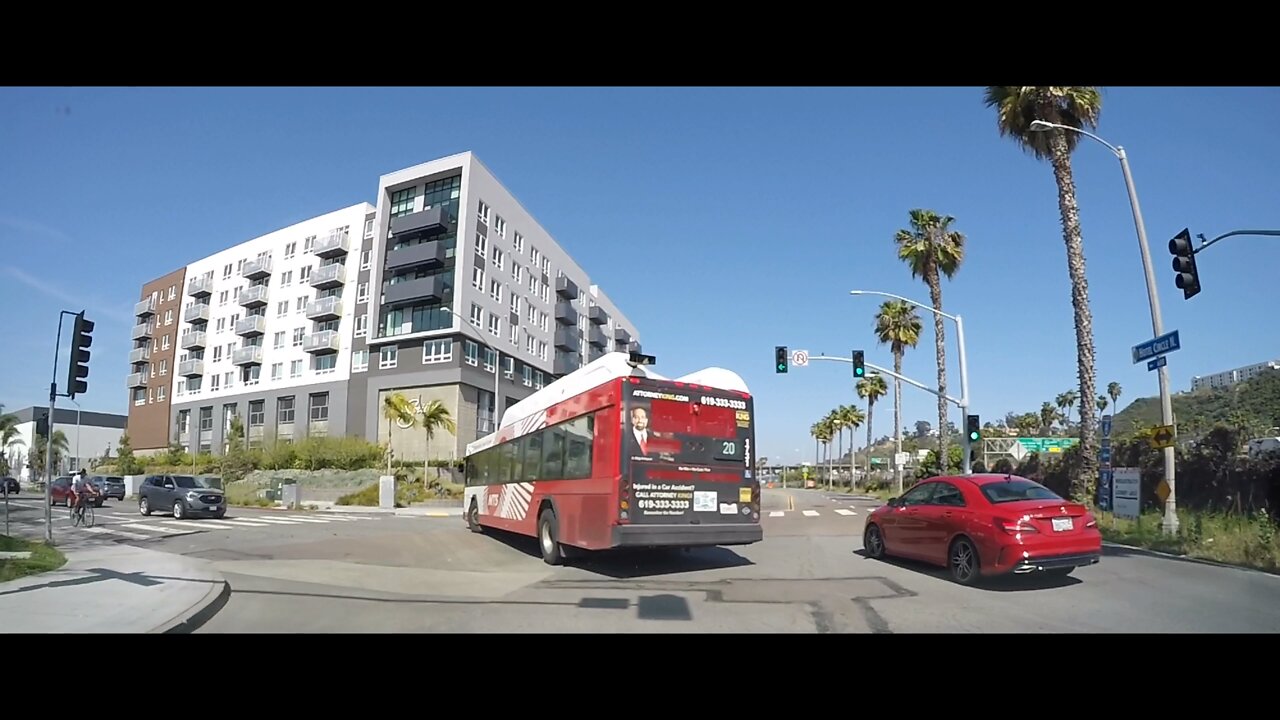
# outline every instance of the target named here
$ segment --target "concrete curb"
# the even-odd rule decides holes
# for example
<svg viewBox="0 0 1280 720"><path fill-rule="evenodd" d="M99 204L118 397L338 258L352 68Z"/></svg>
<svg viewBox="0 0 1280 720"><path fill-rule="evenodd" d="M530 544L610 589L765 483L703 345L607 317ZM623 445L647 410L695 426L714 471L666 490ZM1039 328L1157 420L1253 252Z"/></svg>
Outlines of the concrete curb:
<svg viewBox="0 0 1280 720"><path fill-rule="evenodd" d="M1185 555L1181 555L1108 541L1104 541L1102 546L1123 549L1139 554L1155 557L1178 560L1216 567L1256 573L1280 579L1280 571L1272 571L1227 563Z"/></svg>
<svg viewBox="0 0 1280 720"><path fill-rule="evenodd" d="M203 625L223 608L229 600L231 593L231 586L224 579L211 586L210 590L199 603L193 606L177 617L150 632L159 634L189 634Z"/></svg>

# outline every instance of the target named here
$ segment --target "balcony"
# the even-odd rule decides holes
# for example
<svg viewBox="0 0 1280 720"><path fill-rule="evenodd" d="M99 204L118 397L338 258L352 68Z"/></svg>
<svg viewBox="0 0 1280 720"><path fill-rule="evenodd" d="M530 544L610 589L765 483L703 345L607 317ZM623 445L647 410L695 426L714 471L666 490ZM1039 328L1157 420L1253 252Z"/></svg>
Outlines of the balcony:
<svg viewBox="0 0 1280 720"><path fill-rule="evenodd" d="M610 319L608 314L602 306L596 305L590 308L588 316L590 322L599 325L606 325Z"/></svg>
<svg viewBox="0 0 1280 720"><path fill-rule="evenodd" d="M187 378L196 377L202 377L204 374L204 363L203 359L190 359L192 360L183 361L178 364L178 376Z"/></svg>
<svg viewBox="0 0 1280 720"><path fill-rule="evenodd" d="M252 337L264 334L266 321L264 316L252 315L243 318L237 321L235 327L235 333L240 336L247 337Z"/></svg>
<svg viewBox="0 0 1280 720"><path fill-rule="evenodd" d="M555 347L576 352L580 349L581 344L579 335L575 328L561 328L555 332L554 341Z"/></svg>
<svg viewBox="0 0 1280 720"><path fill-rule="evenodd" d="M339 319L342 313L342 301L341 297L335 296L329 296L316 299L307 306L306 315L309 320L318 321L325 321Z"/></svg>
<svg viewBox="0 0 1280 720"><path fill-rule="evenodd" d="M244 307L250 308L259 307L266 305L268 301L269 289L267 285L255 285L242 290L239 295L239 304Z"/></svg>
<svg viewBox="0 0 1280 720"><path fill-rule="evenodd" d="M141 347L130 350L129 359L130 364L134 364L149 361L150 355L150 347Z"/></svg>
<svg viewBox="0 0 1280 720"><path fill-rule="evenodd" d="M187 294L193 297L207 297L211 295L213 282L211 277L203 277L199 278L193 278L188 282L187 289Z"/></svg>
<svg viewBox="0 0 1280 720"><path fill-rule="evenodd" d="M421 265L428 269L442 268L445 262L447 249L442 241L431 241L389 250L386 255L386 264L388 269L395 270L402 268Z"/></svg>
<svg viewBox="0 0 1280 720"><path fill-rule="evenodd" d="M137 340L150 337L153 331L149 322L145 322L134 326L131 332L131 339L136 341Z"/></svg>
<svg viewBox="0 0 1280 720"><path fill-rule="evenodd" d="M579 286L567 276L561 275L556 279L556 293L561 297L572 300L576 300L579 294Z"/></svg>
<svg viewBox="0 0 1280 720"><path fill-rule="evenodd" d="M232 355L232 363L238 366L261 365L263 361L263 348L260 346L246 346L235 350Z"/></svg>
<svg viewBox="0 0 1280 720"><path fill-rule="evenodd" d="M441 276L437 275L387 285L384 292L384 305L390 306L438 302L445 300L445 285Z"/></svg>
<svg viewBox="0 0 1280 720"><path fill-rule="evenodd" d="M202 331L192 331L181 336L180 343L180 347L185 350L200 350L206 348L206 333Z"/></svg>
<svg viewBox="0 0 1280 720"><path fill-rule="evenodd" d="M137 373L132 373L127 376L127 387L130 389L134 389L148 386L147 385L147 373L143 372L135 372Z"/></svg>
<svg viewBox="0 0 1280 720"><path fill-rule="evenodd" d="M432 208L418 212L392 218L390 222L389 235L397 237L412 233L432 234L445 231L453 221L441 204Z"/></svg>
<svg viewBox="0 0 1280 720"><path fill-rule="evenodd" d="M576 359L563 356L556 356L553 362L553 374L558 375L566 375L580 368L580 364Z"/></svg>
<svg viewBox="0 0 1280 720"><path fill-rule="evenodd" d="M606 348L610 345L606 335L598 327L592 326L588 332L588 341L590 345L602 348Z"/></svg>
<svg viewBox="0 0 1280 720"><path fill-rule="evenodd" d="M580 313L567 302L561 302L556 305L555 314L557 322L571 326L577 326Z"/></svg>
<svg viewBox="0 0 1280 720"><path fill-rule="evenodd" d="M152 296L135 304L134 311L134 316L148 317L155 314L156 302L156 297Z"/></svg>
<svg viewBox="0 0 1280 720"><path fill-rule="evenodd" d="M262 279L268 277L272 271L272 256L268 256L245 262L242 267L241 272L242 277L252 280Z"/></svg>
<svg viewBox="0 0 1280 720"><path fill-rule="evenodd" d="M619 327L614 330L614 339L620 343L628 343L633 338L627 329Z"/></svg>
<svg viewBox="0 0 1280 720"><path fill-rule="evenodd" d="M309 280L310 286L316 289L327 289L340 286L344 283L345 269L345 264L340 262L317 267L311 272Z"/></svg>
<svg viewBox="0 0 1280 720"><path fill-rule="evenodd" d="M187 323L207 323L211 315L211 309L209 303L198 303L185 308L183 318Z"/></svg>
<svg viewBox="0 0 1280 720"><path fill-rule="evenodd" d="M338 332L333 330L327 330L309 334L304 337L303 346L304 352L315 354L327 354L337 352L339 348L339 339Z"/></svg>
<svg viewBox="0 0 1280 720"><path fill-rule="evenodd" d="M317 256L323 258L328 258L346 255L349 251L349 233L343 232L342 233L334 232L327 236L318 240L313 244L312 253Z"/></svg>

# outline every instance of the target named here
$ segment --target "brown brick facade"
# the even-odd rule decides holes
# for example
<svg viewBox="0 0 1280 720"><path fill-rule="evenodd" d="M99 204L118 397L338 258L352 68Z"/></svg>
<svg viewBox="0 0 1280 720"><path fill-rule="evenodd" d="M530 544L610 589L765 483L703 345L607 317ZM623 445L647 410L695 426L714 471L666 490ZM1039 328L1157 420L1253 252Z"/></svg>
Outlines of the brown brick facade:
<svg viewBox="0 0 1280 720"><path fill-rule="evenodd" d="M170 395L178 369L176 365L180 341L178 334L186 293L185 267L144 284L136 312L131 357L128 393L128 432L132 448L136 451L161 451L168 446L172 429L170 425ZM147 329L138 337L138 325Z"/></svg>

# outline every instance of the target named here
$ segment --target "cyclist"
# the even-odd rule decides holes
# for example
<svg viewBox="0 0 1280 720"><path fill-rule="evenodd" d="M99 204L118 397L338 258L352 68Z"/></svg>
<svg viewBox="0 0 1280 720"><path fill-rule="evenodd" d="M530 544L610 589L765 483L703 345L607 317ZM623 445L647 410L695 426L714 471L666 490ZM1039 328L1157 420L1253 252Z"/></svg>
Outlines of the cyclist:
<svg viewBox="0 0 1280 720"><path fill-rule="evenodd" d="M99 494L96 487L87 479L87 473L82 467L79 472L74 478L70 489L73 499L72 507L78 510L86 494L95 496Z"/></svg>

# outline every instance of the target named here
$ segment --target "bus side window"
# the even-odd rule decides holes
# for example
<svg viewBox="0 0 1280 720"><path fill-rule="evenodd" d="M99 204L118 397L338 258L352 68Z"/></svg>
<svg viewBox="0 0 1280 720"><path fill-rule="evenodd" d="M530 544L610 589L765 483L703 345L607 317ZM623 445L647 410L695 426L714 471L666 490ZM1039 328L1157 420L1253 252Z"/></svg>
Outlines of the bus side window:
<svg viewBox="0 0 1280 720"><path fill-rule="evenodd" d="M542 458L543 432L539 431L525 436L521 444L524 451L524 475L525 481L530 482L538 480L544 477L542 470Z"/></svg>

